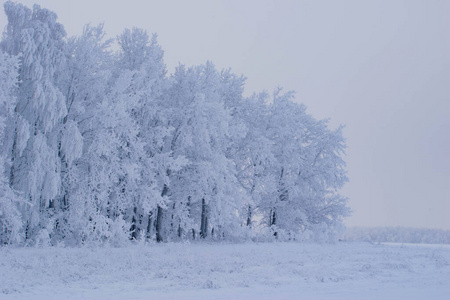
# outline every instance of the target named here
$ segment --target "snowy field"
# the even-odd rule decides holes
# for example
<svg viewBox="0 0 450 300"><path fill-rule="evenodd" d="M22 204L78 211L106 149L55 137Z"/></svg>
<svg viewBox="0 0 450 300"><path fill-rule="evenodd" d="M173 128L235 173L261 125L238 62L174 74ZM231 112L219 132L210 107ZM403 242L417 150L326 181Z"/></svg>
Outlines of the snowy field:
<svg viewBox="0 0 450 300"><path fill-rule="evenodd" d="M139 245L122 248L49 248L45 249L23 248L0 248L0 299L239 299L436 299L450 299L450 247L443 245L425 245L377 244L340 242L333 245L283 243L259 244L175 244Z"/></svg>

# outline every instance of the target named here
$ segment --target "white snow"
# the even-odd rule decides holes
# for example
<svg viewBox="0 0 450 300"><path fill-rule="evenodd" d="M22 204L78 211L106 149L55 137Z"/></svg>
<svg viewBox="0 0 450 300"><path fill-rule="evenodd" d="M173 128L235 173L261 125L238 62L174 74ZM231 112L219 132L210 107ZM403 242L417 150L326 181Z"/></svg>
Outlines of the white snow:
<svg viewBox="0 0 450 300"><path fill-rule="evenodd" d="M222 299L382 299L450 299L450 245L423 246L403 244L374 244L341 242L334 244L266 243L231 244L227 243L178 243L139 245L122 248L16 248L6 247L0 248L0 299Z"/></svg>

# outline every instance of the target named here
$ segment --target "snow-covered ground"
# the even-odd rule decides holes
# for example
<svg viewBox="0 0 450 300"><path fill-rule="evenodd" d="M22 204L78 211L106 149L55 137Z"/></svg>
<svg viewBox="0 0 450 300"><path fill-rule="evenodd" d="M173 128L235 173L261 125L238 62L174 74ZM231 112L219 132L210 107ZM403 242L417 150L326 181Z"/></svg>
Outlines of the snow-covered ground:
<svg viewBox="0 0 450 300"><path fill-rule="evenodd" d="M42 249L26 248L0 248L0 299L246 299L400 299L450 299L450 246L440 245L422 247L415 245L353 243L342 242L330 245L288 243L240 244L192 244L186 243L130 246L126 248L53 248Z"/></svg>

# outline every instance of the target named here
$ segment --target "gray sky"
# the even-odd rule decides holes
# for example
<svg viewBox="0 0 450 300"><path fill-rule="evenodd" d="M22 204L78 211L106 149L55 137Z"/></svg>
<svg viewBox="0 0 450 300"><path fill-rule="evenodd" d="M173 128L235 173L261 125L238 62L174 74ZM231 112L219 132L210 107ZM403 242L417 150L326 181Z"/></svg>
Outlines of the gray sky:
<svg viewBox="0 0 450 300"><path fill-rule="evenodd" d="M450 1L443 0L315 1L256 1L229 0L225 1L202 0L156 1L135 0L121 1L90 0L62 1L20 1L27 6L37 3L56 12L69 35L80 35L84 24L104 22L107 33L113 38L125 28L140 27L159 34L159 42L165 51L165 60L170 73L178 63L194 65L210 60L219 68L228 68L247 77L246 94L265 89L271 91L278 86L297 91L296 100L305 104L316 118L331 118L330 126L347 125L344 133L348 142L347 161L350 181L342 192L349 198L354 215L346 220L347 225L368 226L406 226L450 229ZM0 27L4 29L6 18L3 12L0 16Z"/></svg>

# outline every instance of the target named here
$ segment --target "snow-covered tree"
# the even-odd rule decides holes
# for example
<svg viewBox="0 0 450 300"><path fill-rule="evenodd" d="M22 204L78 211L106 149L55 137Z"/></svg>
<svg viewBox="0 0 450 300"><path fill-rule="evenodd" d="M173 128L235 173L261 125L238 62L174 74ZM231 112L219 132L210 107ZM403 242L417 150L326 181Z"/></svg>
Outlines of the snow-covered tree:
<svg viewBox="0 0 450 300"><path fill-rule="evenodd" d="M270 108L269 126L267 130L270 138L273 143L273 153L276 159L275 171L277 182L276 192L278 196L269 203L269 225L273 227L274 235L278 234L277 230L282 229L284 233L293 236L308 230L319 234L322 229L326 232L331 229L339 222L341 217L347 215L348 211L345 205L346 199L340 196L336 192L347 180L345 169L345 163L342 158L345 148L345 144L342 135L342 127L332 132L327 128L326 121L318 121L306 113L305 106L292 102L293 93L282 94L279 89L274 95L273 103Z"/></svg>
<svg viewBox="0 0 450 300"><path fill-rule="evenodd" d="M120 118L124 113L114 104L109 105L108 91L110 82L113 60L109 47L112 40L105 39L105 33L102 25L94 26L86 25L80 37L69 39L66 54L67 58L66 75L60 83L66 96L68 108L67 123L76 125L80 136L78 146L82 140L81 156L68 165L64 179L65 191L65 202L68 206L67 231L75 243L106 240L111 238L114 225L112 221L110 197L113 189L116 189L117 178L118 144L116 133L113 129L118 123ZM124 226L119 218L116 229Z"/></svg>
<svg viewBox="0 0 450 300"><path fill-rule="evenodd" d="M273 153L273 144L268 135L269 117L269 107L267 106L268 96L265 92L248 98L241 102L234 118L240 120L245 127L245 134L240 138L234 135L235 142L233 144L233 155L237 168L237 179L247 193L247 199L244 204L245 225L254 229L260 229L266 227L266 219L259 216L266 213L266 206L276 198L276 177L273 171L275 164L275 157Z"/></svg>
<svg viewBox="0 0 450 300"><path fill-rule="evenodd" d="M54 202L59 190L61 165L58 156L58 125L67 114L67 109L64 96L55 84L57 71L64 58L63 52L65 32L61 24L56 22L56 14L36 5L31 10L20 4L15 4L9 1L4 4L8 22L2 48L11 55L19 55L20 63L19 76L20 82L17 95L16 116L16 125L12 153L12 165L9 179L11 186L22 192L30 205L24 207L22 214L26 220L25 234L28 240L39 231L43 230L42 236L47 238L45 231L49 223L53 222L50 209L56 206Z"/></svg>
<svg viewBox="0 0 450 300"><path fill-rule="evenodd" d="M23 201L15 191L11 189L8 181L11 158L11 149L13 141L14 121L14 110L16 103L15 90L16 92L18 81L18 63L16 58L9 55L0 50L0 144L0 244L8 244L21 241L20 231L22 227L22 222L20 213L18 207Z"/></svg>
<svg viewBox="0 0 450 300"><path fill-rule="evenodd" d="M225 107L223 95L219 92L222 84L220 74L210 62L205 65L187 69L183 66L179 67L171 79L173 83L168 95L176 111L174 119L175 134L172 143L176 154L185 155L189 161L189 164L173 176L177 183L172 193L177 205L182 207L179 211L183 213L178 216L181 223L186 225L182 232L187 236L195 237L199 236L204 238L211 234L215 237L222 238L224 234L238 233L232 230L240 224L237 213L239 209L240 190L235 175L235 165L227 153L231 133L230 128L231 117L230 110Z"/></svg>

